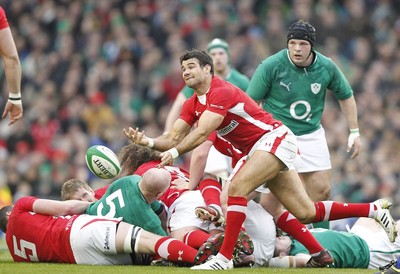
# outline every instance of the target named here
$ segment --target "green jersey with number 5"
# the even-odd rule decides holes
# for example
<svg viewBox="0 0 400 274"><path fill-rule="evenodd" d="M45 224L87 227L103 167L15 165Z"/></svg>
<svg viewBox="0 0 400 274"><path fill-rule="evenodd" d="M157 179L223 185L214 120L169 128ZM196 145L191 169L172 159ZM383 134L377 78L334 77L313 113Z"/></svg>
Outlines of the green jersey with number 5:
<svg viewBox="0 0 400 274"><path fill-rule="evenodd" d="M258 67L253 75L248 88L246 92L256 101L263 101L263 108L277 119L281 121L293 131L295 135L301 135L310 133L320 128L321 117L324 110L326 90L331 90L334 96L339 100L344 100L349 98L354 94L350 85L341 71L333 61L329 58L314 50L315 57L313 62L310 66L302 68L296 66L291 62L287 49L284 49L279 52L265 59Z"/></svg>
<svg viewBox="0 0 400 274"><path fill-rule="evenodd" d="M124 222L139 226L148 231L159 235L166 236L166 232L162 229L161 222L158 216L155 212L155 210L159 209L162 205L157 201L150 205L146 201L141 192L138 186L141 176L135 175L123 177L113 182L108 188L106 192L100 200L90 205L86 212L87 214L101 216L117 218L122 217Z"/></svg>

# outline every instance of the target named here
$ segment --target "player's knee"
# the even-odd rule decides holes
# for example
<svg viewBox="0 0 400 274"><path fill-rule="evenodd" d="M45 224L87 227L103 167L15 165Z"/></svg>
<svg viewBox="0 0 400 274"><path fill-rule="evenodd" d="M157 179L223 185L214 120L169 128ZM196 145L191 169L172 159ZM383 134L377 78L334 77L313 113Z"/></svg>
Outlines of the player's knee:
<svg viewBox="0 0 400 274"><path fill-rule="evenodd" d="M330 189L328 186L328 188L323 191L322 191L320 199L317 201L325 201L330 199Z"/></svg>
<svg viewBox="0 0 400 274"><path fill-rule="evenodd" d="M314 221L316 212L314 207L304 207L298 212L297 212L295 216L301 223L306 224L312 223Z"/></svg>
<svg viewBox="0 0 400 274"><path fill-rule="evenodd" d="M327 186L318 188L314 188L314 190L312 191L308 191L310 197L312 201L324 201L329 200L330 196L330 187L329 185Z"/></svg>

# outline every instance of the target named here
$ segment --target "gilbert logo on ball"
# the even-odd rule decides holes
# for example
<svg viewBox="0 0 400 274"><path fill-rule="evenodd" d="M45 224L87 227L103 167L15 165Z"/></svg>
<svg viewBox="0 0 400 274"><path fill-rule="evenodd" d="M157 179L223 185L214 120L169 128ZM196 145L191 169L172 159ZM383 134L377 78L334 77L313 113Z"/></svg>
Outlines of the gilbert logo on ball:
<svg viewBox="0 0 400 274"><path fill-rule="evenodd" d="M89 148L86 152L86 157L85 157L87 165L91 172L100 178L105 179L111 179L118 175L121 169L119 161L116 155L112 150L107 147L100 145L94 145Z"/></svg>

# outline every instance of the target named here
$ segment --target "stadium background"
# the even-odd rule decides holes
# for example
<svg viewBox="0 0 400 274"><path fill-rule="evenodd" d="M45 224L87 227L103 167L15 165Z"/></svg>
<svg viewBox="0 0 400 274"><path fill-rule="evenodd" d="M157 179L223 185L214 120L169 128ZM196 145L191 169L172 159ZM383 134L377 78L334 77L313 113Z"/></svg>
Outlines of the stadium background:
<svg viewBox="0 0 400 274"><path fill-rule="evenodd" d="M341 201L368 202L381 197L391 197L394 201L393 216L400 219L400 193L398 180L400 175L400 53L397 49L400 41L400 6L397 1L379 0L314 1L310 0L286 1L281 0L259 1L255 0L237 1L231 0L209 1L183 0L88 0L84 1L56 0L31 1L14 0L0 2L5 10L19 51L23 73L22 89L24 108L24 119L9 128L7 119L0 121L0 206L26 195L59 198L60 187L65 180L74 177L89 181L94 188L108 182L94 178L86 167L84 156L87 148L94 144L103 144L117 152L127 141L121 130L129 126L139 126L151 137L160 135L171 103L184 84L181 78L179 57L185 49L194 48L204 49L212 38L219 37L227 40L231 48L231 62L233 66L250 77L261 60L285 47L287 26L293 21L300 18L310 21L317 29L316 49L334 59L343 71L353 87L358 107L363 150L358 158L350 160L346 150L348 131L346 123L335 99L328 95L323 123L326 130L333 164L332 199ZM1 110L8 95L1 62L0 87L3 93L0 99ZM187 165L187 156L179 159L179 164Z"/></svg>

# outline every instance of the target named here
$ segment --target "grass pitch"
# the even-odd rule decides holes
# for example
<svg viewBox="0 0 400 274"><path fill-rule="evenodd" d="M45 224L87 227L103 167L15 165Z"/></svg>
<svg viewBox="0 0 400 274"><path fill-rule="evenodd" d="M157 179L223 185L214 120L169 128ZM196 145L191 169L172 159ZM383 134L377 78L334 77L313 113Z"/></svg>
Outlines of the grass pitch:
<svg viewBox="0 0 400 274"><path fill-rule="evenodd" d="M27 273L54 274L54 273L61 274L95 274L106 273L131 274L135 273L146 274L151 273L164 274L184 274L191 273L202 274L206 273L210 274L216 271L195 271L180 267L164 267L142 266L100 266L78 265L59 264L37 263L14 263L9 253L4 240L0 238L0 274L13 273L23 274ZM247 273L262 273L271 273L284 274L288 273L303 274L339 274L343 273L354 274L372 274L377 271L364 269L288 269L266 268L239 268L237 269L229 270L229 273ZM220 273L221 271L216 272Z"/></svg>

